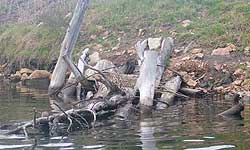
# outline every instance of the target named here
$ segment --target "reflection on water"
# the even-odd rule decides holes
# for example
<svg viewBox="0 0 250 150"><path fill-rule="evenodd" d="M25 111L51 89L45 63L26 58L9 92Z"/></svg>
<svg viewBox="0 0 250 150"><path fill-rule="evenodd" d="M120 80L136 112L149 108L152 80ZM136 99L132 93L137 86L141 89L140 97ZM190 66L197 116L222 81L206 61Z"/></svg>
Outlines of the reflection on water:
<svg viewBox="0 0 250 150"><path fill-rule="evenodd" d="M250 149L250 107L247 105L243 115L244 120L222 118L215 115L230 107L231 103L221 99L221 96L215 96L198 99L194 99L186 101L180 102L176 105L165 110L157 111L153 112L152 117L146 117L138 116L136 120L131 120L128 122L118 123L117 120L110 118L98 123L96 128L74 133L67 137L45 137L41 135L27 139L23 136L17 135L7 136L1 135L6 131L0 130L0 149L59 149L63 150L70 149L97 149L101 150L106 149L123 149L134 150L136 149L151 150L161 149L166 150L174 149L201 150L236 149L241 149L246 150ZM0 89L0 125L26 120L33 117L33 107L37 108L38 112L47 111L51 111L50 103L47 94L46 90L31 89L23 87L19 87L14 85L5 85L1 84Z"/></svg>

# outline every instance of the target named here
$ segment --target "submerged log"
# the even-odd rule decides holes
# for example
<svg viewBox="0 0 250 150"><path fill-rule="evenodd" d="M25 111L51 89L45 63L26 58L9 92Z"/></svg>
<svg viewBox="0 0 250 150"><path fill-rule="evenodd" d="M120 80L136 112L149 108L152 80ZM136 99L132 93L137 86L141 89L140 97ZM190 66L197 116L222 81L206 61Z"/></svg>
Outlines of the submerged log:
<svg viewBox="0 0 250 150"><path fill-rule="evenodd" d="M239 103L233 106L229 109L219 114L221 116L231 117L232 115L232 117L235 116L241 116L241 112L244 110L244 106L240 101Z"/></svg>
<svg viewBox="0 0 250 150"><path fill-rule="evenodd" d="M232 98L234 99L232 99L233 101L233 106L229 109L219 114L220 116L233 117L237 116L241 116L241 111L245 110L244 109L244 106L242 102L239 100L241 99L239 94L234 94Z"/></svg>
<svg viewBox="0 0 250 150"><path fill-rule="evenodd" d="M131 100L131 96L134 96L129 93L128 94L122 95L115 95L110 98L105 100L101 98L97 99L92 99L83 103L80 109L72 109L65 111L58 105L54 103L61 111L61 113L54 114L46 117L42 117L38 118L34 121L34 119L25 123L6 133L5 134L7 135L24 133L26 137L30 134L27 131L28 128L35 128L47 134L53 135L63 133L63 134L71 132L77 130L87 128L91 128L95 122L98 115L115 110L122 106L124 106L127 102ZM34 125L34 122L36 122L36 125Z"/></svg>

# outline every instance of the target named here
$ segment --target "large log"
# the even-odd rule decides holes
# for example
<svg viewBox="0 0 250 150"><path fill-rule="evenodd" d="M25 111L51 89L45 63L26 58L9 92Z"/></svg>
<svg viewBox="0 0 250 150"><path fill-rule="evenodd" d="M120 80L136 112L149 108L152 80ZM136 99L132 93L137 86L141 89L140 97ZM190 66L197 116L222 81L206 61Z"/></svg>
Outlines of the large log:
<svg viewBox="0 0 250 150"><path fill-rule="evenodd" d="M84 80L83 76L82 76L80 71L75 67L71 60L72 51L74 47L78 37L80 30L81 25L83 21L83 19L89 3L89 0L78 0L78 2L75 9L74 14L72 18L66 33L65 37L61 46L60 55L54 70L52 74L51 80L48 93L50 94L48 95L53 95L60 90L63 86L65 82L66 73L69 67L71 69L75 76L79 81Z"/></svg>
<svg viewBox="0 0 250 150"><path fill-rule="evenodd" d="M155 82L157 74L157 62L158 52L154 51L145 51L144 54L144 60L140 69L140 75L138 79L136 84L136 88L138 88L140 92L140 104L150 107L153 106L153 102L155 86Z"/></svg>
<svg viewBox="0 0 250 150"><path fill-rule="evenodd" d="M136 45L137 53L139 58L138 62L141 63L140 70L140 75L136 83L135 89L139 89L140 93L140 104L149 107L153 106L153 101L155 88L159 86L162 76L162 75L165 70L166 65L169 58L171 54L173 46L173 39L171 38L167 38L162 40L161 42L161 48L160 52L155 51L146 49L149 47L147 40L146 40L142 42L139 41Z"/></svg>

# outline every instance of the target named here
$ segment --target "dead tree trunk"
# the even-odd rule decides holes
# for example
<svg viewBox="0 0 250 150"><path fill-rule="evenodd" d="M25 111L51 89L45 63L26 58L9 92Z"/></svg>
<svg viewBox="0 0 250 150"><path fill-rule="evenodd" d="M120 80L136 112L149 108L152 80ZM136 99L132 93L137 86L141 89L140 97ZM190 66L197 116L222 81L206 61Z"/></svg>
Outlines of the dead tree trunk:
<svg viewBox="0 0 250 150"><path fill-rule="evenodd" d="M172 38L168 38L161 41L160 40L161 45L158 47L161 47L161 51L159 52L151 50L146 50L147 47L150 47L147 41L139 42L137 43L135 47L136 47L139 58L139 62L141 63L140 71L140 75L137 81L135 88L140 90L140 105L149 107L153 106L153 101L155 88L158 87L163 73L165 69L167 60L170 56L172 51L173 45L173 40Z"/></svg>
<svg viewBox="0 0 250 150"><path fill-rule="evenodd" d="M66 73L69 67L71 70L74 74L77 80L83 81L87 82L83 77L81 73L77 68L72 62L71 59L72 51L74 47L77 40L81 25L83 21L83 19L89 3L89 0L78 0L78 2L75 9L74 14L68 28L63 42L61 47L59 59L58 60L54 70L52 74L51 82L49 88L49 95L53 95L57 93L63 86L65 82Z"/></svg>

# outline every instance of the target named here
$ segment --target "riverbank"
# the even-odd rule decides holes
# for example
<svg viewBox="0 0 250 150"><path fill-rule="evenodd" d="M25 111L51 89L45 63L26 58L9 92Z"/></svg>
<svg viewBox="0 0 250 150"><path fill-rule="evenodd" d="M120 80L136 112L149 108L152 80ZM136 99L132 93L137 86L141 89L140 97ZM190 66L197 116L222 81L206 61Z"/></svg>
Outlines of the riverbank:
<svg viewBox="0 0 250 150"><path fill-rule="evenodd" d="M224 92L236 92L249 91L249 78L250 74L249 59L250 50L249 46L250 42L248 30L249 30L249 5L245 0L235 1L224 1L220 0L212 1L208 0L200 1L171 1L159 0L155 1L147 0L123 0L119 1L113 0L105 1L95 0L91 4L73 54L76 60L80 51L86 47L90 48L91 53L98 52L102 58L110 60L116 64L119 65L131 59L136 60L136 52L134 46L137 41L150 37L165 37L170 36L175 39L175 46L174 54L169 64L172 69L180 73L189 87L196 88L202 88L206 91L215 90ZM19 71L23 68L27 68L33 70L46 70L51 73L59 53L60 46L73 10L75 1L70 2L70 6L59 3L55 1L52 3L44 4L39 14L32 15L27 10L26 15L14 10L8 15L8 10L3 7L0 12L1 16L4 16L5 22L1 22L0 33L1 73L5 78L9 78L14 75L20 75ZM31 19L27 20L24 17L31 15ZM40 9L40 6L36 6L33 10ZM25 10L25 6L20 8Z"/></svg>

